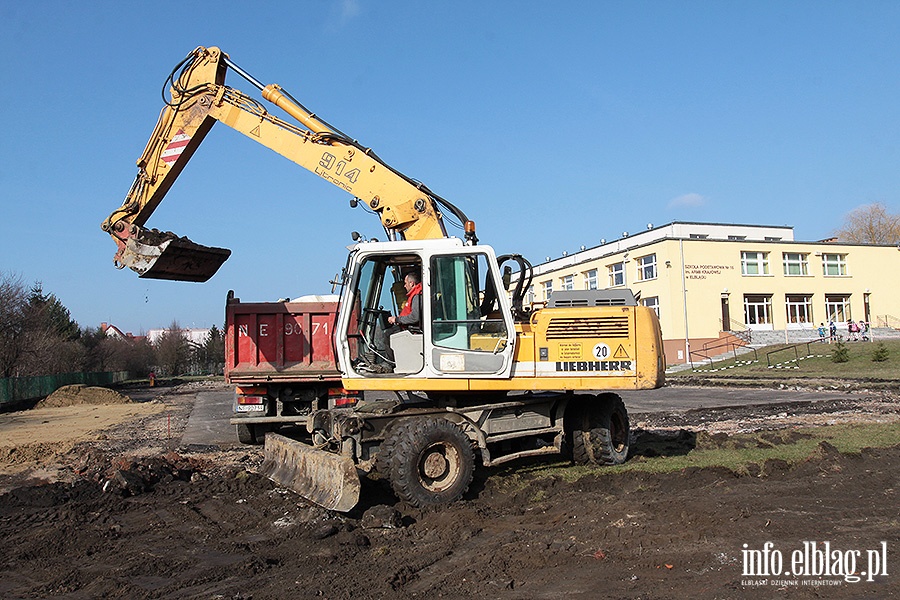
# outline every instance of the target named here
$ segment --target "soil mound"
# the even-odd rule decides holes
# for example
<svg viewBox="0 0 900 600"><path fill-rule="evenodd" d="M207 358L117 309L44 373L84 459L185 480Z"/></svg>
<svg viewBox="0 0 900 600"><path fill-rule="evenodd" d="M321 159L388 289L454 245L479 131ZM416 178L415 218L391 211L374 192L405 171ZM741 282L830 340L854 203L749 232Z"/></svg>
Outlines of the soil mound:
<svg viewBox="0 0 900 600"><path fill-rule="evenodd" d="M61 387L36 405L36 408L61 407L67 406L80 405L121 404L132 402L131 399L113 390L107 388L87 386L83 384L76 384Z"/></svg>
<svg viewBox="0 0 900 600"><path fill-rule="evenodd" d="M54 459L73 449L74 443L35 443L15 446L0 446L0 472L7 466L39 463L44 463Z"/></svg>

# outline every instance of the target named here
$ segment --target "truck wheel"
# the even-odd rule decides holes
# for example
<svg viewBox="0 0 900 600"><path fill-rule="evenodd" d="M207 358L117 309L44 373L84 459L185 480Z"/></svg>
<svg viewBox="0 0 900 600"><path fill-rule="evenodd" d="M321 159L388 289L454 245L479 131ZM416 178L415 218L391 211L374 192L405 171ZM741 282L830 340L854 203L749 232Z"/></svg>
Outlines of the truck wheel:
<svg viewBox="0 0 900 600"><path fill-rule="evenodd" d="M435 417L408 419L393 428L381 450L386 454L382 462L388 464L388 476L393 490L398 497L413 506L418 507L450 503L461 498L468 488L474 476L474 453L470 441L459 427L446 419Z"/></svg>
<svg viewBox="0 0 900 600"><path fill-rule="evenodd" d="M236 426L237 436L240 443L253 445L262 443L265 432L258 432L257 427L249 424L237 424Z"/></svg>
<svg viewBox="0 0 900 600"><path fill-rule="evenodd" d="M628 455L630 428L627 411L621 398L614 394L602 394L595 397L586 398L570 408L575 413L566 422L572 431L567 432L571 440L572 458L576 463L602 465L615 465L624 463Z"/></svg>

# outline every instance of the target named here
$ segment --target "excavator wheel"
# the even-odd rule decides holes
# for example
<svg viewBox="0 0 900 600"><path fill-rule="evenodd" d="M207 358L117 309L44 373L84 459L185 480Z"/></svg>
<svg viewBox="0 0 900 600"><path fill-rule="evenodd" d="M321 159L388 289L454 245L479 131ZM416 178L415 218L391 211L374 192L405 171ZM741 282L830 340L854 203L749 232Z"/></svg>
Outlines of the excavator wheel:
<svg viewBox="0 0 900 600"><path fill-rule="evenodd" d="M627 411L621 398L614 394L603 394L596 396L580 397L568 408L565 421L572 461L580 464L615 465L625 463L629 449L630 427Z"/></svg>
<svg viewBox="0 0 900 600"><path fill-rule="evenodd" d="M393 427L381 448L379 464L384 466L393 490L400 499L417 508L450 503L460 499L468 488L473 478L475 461L471 442L457 425L441 417L423 417L404 420Z"/></svg>

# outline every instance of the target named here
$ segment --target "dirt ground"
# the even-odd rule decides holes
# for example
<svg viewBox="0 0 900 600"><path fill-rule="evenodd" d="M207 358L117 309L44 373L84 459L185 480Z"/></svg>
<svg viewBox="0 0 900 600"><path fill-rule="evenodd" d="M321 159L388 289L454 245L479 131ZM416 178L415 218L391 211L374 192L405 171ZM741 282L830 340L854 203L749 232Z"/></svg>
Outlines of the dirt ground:
<svg viewBox="0 0 900 600"><path fill-rule="evenodd" d="M418 510L397 502L383 482L365 480L361 504L346 516L313 507L254 472L262 460L258 448L178 447L196 391L220 384L189 384L158 390L123 390L136 401L103 406L106 411L129 406L133 410L97 427L64 426L72 435L46 438L42 426L73 407L59 406L0 416L0 598L178 598L256 600L275 598L794 598L884 598L900 594L896 555L900 548L900 446L843 456L825 442L795 467L772 459L751 474L740 475L725 469L690 469L668 474L595 472L574 482L534 474L541 461L523 461L509 468L480 470L465 500L437 510ZM806 405L723 409L633 416L634 451L640 455L645 440L662 436L676 441L705 430L724 440L736 432L832 423L900 420L900 404L895 394L880 392ZM787 576L796 556L810 570L810 556L829 557L830 576L805 575ZM781 576L747 574L747 557L761 557L774 570L782 558Z"/></svg>

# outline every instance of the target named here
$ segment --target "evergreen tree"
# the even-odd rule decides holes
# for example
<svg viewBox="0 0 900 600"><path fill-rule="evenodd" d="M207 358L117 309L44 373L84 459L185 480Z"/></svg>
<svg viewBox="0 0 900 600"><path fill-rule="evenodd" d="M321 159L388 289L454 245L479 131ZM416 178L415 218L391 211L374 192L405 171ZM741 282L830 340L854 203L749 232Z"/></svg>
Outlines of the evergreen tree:
<svg viewBox="0 0 900 600"><path fill-rule="evenodd" d="M838 339L832 352L831 360L835 363L844 363L849 361L849 351L847 345L840 339Z"/></svg>
<svg viewBox="0 0 900 600"><path fill-rule="evenodd" d="M81 333L79 326L71 317L70 312L54 294L44 294L41 282L36 282L31 289L28 301L28 308L30 327L48 332L66 340L75 340L79 338Z"/></svg>
<svg viewBox="0 0 900 600"><path fill-rule="evenodd" d="M207 373L216 375L221 373L224 368L225 356L225 343L223 331L217 328L215 324L210 328L208 337L204 345L204 352L206 360L205 367Z"/></svg>

